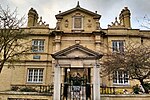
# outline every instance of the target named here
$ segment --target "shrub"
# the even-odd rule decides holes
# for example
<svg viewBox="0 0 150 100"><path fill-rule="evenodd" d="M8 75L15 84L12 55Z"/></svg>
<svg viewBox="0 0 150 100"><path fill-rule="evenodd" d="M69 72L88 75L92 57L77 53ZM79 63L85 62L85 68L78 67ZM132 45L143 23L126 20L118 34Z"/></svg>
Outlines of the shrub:
<svg viewBox="0 0 150 100"><path fill-rule="evenodd" d="M12 86L11 89L12 91L16 91L20 88L16 86Z"/></svg>
<svg viewBox="0 0 150 100"><path fill-rule="evenodd" d="M150 83L144 83L144 87L148 93L149 89L150 91Z"/></svg>
<svg viewBox="0 0 150 100"><path fill-rule="evenodd" d="M139 85L138 87L138 83L137 85L133 86L133 91L135 94L139 94L140 90Z"/></svg>
<svg viewBox="0 0 150 100"><path fill-rule="evenodd" d="M23 87L25 88L21 88L20 91L23 92L36 92L38 91L33 88L29 87Z"/></svg>

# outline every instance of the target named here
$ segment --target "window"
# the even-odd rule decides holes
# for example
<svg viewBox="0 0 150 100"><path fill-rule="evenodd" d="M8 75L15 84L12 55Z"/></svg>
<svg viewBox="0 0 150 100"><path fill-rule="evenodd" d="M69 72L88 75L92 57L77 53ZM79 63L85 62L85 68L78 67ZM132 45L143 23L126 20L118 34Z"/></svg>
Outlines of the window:
<svg viewBox="0 0 150 100"><path fill-rule="evenodd" d="M27 78L28 76L27 82L34 83L42 83L43 81L43 69L28 69L28 74Z"/></svg>
<svg viewBox="0 0 150 100"><path fill-rule="evenodd" d="M35 52L44 52L44 40L32 40L32 51Z"/></svg>
<svg viewBox="0 0 150 100"><path fill-rule="evenodd" d="M124 41L122 40L113 40L112 43L112 51L115 52L124 52Z"/></svg>
<svg viewBox="0 0 150 100"><path fill-rule="evenodd" d="M83 17L79 16L75 16L74 18L73 16L73 29L78 30L84 29L83 28Z"/></svg>
<svg viewBox="0 0 150 100"><path fill-rule="evenodd" d="M118 71L115 71L113 74L113 84L124 85L130 84L129 83L129 77L128 72L124 71L120 71L122 70Z"/></svg>

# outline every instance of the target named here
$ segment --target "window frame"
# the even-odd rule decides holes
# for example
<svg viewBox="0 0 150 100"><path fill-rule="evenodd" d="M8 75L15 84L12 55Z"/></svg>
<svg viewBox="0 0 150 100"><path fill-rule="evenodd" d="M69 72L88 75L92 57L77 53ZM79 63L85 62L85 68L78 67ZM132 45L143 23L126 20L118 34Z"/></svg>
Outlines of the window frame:
<svg viewBox="0 0 150 100"><path fill-rule="evenodd" d="M125 51L125 40L112 40L112 52L115 53L117 52L122 53Z"/></svg>
<svg viewBox="0 0 150 100"><path fill-rule="evenodd" d="M27 83L37 83L35 84L39 83L37 84L42 84L44 79L44 68L28 68L27 71ZM37 69L37 73L36 71ZM41 73L41 71L42 71L42 72ZM30 76L30 74L31 74L31 75Z"/></svg>
<svg viewBox="0 0 150 100"><path fill-rule="evenodd" d="M32 52L36 53L37 52L44 52L44 47L45 49L44 45L45 47L45 39L32 39ZM36 44L36 42L37 42L37 43Z"/></svg>
<svg viewBox="0 0 150 100"><path fill-rule="evenodd" d="M73 16L73 30L83 30L83 16ZM75 28L75 19L77 18L81 18L81 28Z"/></svg>
<svg viewBox="0 0 150 100"><path fill-rule="evenodd" d="M129 83L129 72L123 71L123 70L118 70L118 71L116 71L113 73L113 85L129 85L130 83ZM120 72L121 74L118 73ZM125 74L127 74L127 76ZM114 75L114 74L116 74ZM116 76L115 76L116 75Z"/></svg>

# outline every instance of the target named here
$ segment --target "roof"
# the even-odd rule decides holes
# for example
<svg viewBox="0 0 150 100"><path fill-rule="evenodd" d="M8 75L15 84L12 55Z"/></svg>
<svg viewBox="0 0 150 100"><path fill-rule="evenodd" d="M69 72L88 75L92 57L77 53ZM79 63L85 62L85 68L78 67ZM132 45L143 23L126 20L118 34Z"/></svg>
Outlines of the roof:
<svg viewBox="0 0 150 100"><path fill-rule="evenodd" d="M63 16L64 16L71 13L75 11L80 11L88 14L94 16L94 18L99 19L101 18L101 15L98 14L91 11L85 9L81 7L80 8L79 2L79 0L76 7L66 11L59 14L55 15L56 19L63 18Z"/></svg>

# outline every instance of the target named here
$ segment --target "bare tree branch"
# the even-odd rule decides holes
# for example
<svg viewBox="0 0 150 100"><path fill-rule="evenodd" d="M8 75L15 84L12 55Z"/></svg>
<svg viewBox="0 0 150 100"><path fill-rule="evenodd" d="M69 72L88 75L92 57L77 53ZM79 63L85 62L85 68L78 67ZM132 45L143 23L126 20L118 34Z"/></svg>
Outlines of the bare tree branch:
<svg viewBox="0 0 150 100"><path fill-rule="evenodd" d="M13 64L20 59L22 55L30 50L30 46L26 44L28 43L26 42L25 42L29 34L27 33L22 29L21 28L22 24L23 26L25 22L24 21L25 17L24 16L19 19L17 17L17 9L15 9L15 10L11 12L11 11L8 6L6 9L1 8L3 7L1 5L0 8L0 39L1 37L0 42L0 72L1 72L4 65L8 62L10 63L8 64Z"/></svg>
<svg viewBox="0 0 150 100"><path fill-rule="evenodd" d="M142 86L144 83L144 79L145 79L149 78L150 74L150 46L146 46L137 44L133 45L129 45L128 47L125 47L125 51L124 52L120 52L110 53L110 52L106 54L105 53L106 59L103 61L102 66L102 70L103 68L102 73L105 75L112 75L115 71L119 70L123 70L129 72L130 78L132 79L136 79L140 81Z"/></svg>

